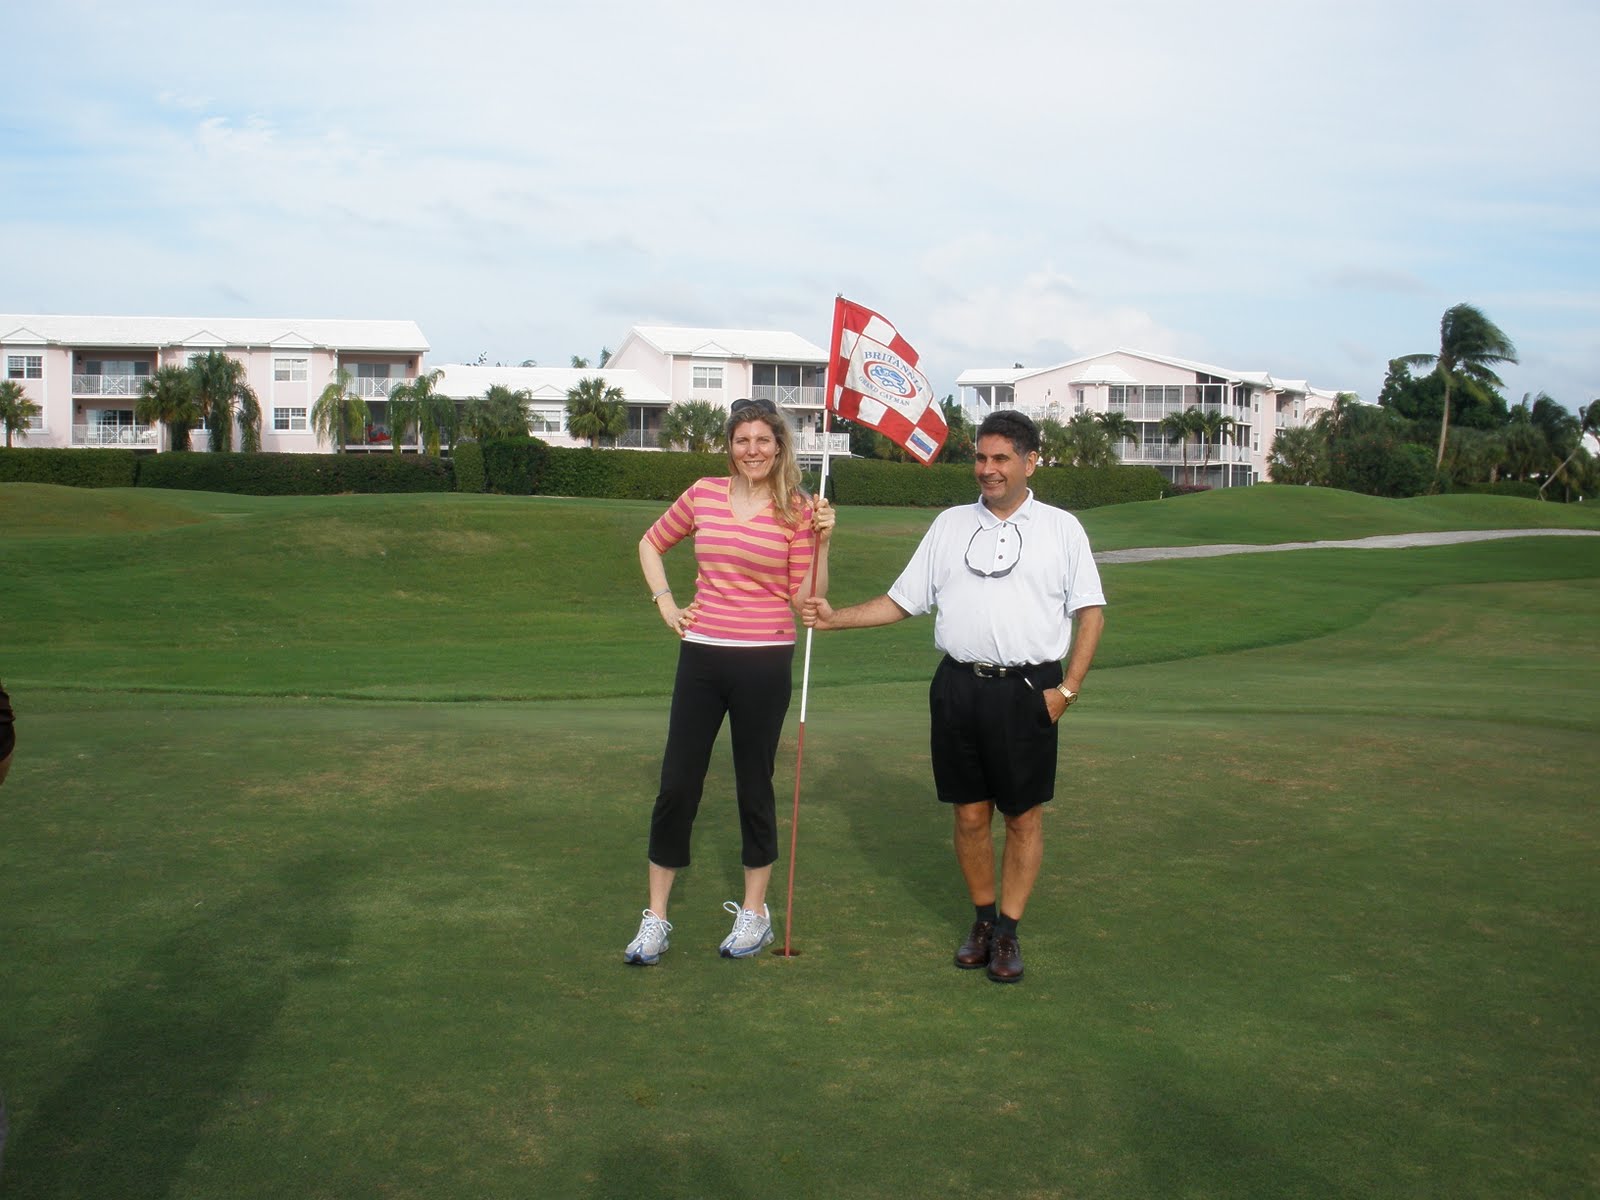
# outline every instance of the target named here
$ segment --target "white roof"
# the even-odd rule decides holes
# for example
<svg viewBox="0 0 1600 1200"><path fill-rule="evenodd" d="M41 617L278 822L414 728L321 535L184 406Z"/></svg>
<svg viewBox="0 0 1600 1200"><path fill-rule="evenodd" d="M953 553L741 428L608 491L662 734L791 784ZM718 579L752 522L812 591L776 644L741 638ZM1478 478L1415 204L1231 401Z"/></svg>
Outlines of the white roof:
<svg viewBox="0 0 1600 1200"><path fill-rule="evenodd" d="M256 348L326 348L341 351L365 351L422 354L430 347L415 321L273 318L95 316L20 314L0 314L0 342L71 346L153 348L176 346Z"/></svg>
<svg viewBox="0 0 1600 1200"><path fill-rule="evenodd" d="M734 359L768 362L775 361L826 364L827 352L793 332L653 326L634 326L628 336L636 336L663 354L679 356Z"/></svg>
<svg viewBox="0 0 1600 1200"><path fill-rule="evenodd" d="M1126 371L1114 364L1097 364L1092 363L1082 366L1077 373L1069 377L1068 383L1097 384L1138 384L1138 380Z"/></svg>
<svg viewBox="0 0 1600 1200"><path fill-rule="evenodd" d="M961 373L956 380L957 386L1006 386L1011 385L1024 376L1033 373L1033 369L1023 368L975 368Z"/></svg>
<svg viewBox="0 0 1600 1200"><path fill-rule="evenodd" d="M957 377L957 386L1010 385L1027 376L1079 367L1078 371L1067 379L1068 383L1131 385L1140 383L1138 379L1114 364L1096 364L1114 354L1124 355L1234 382L1247 383L1267 390L1306 393L1313 391L1305 380L1281 380L1266 372L1245 371L1119 346L1113 350L1085 356L1043 368L1013 369L984 368L970 369Z"/></svg>
<svg viewBox="0 0 1600 1200"><path fill-rule="evenodd" d="M638 371L623 369L587 369L564 367L512 367L460 364L443 364L430 368L442 372L436 389L457 400L482 396L490 386L503 386L513 391L526 390L534 402L565 402L568 390L584 379L599 376L609 386L621 387L627 401L637 404L669 406L670 397Z"/></svg>

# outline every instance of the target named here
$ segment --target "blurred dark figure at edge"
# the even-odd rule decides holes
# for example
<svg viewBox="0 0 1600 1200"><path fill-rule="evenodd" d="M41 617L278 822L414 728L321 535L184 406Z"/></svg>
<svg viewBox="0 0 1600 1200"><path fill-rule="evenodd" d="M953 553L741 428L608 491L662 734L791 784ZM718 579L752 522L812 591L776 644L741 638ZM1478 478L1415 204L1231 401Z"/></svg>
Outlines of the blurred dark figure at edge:
<svg viewBox="0 0 1600 1200"><path fill-rule="evenodd" d="M0 783L3 783L8 772L15 743L14 726L14 716L9 697L2 686L0 686ZM3 1094L0 1092L0 1167L3 1167L4 1150L8 1126Z"/></svg>

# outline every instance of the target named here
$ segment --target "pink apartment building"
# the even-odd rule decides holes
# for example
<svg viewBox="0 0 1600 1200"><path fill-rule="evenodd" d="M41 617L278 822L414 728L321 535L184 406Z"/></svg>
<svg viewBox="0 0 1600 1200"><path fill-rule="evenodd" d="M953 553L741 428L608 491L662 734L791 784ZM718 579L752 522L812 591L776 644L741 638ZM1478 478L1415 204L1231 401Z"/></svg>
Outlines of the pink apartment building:
<svg viewBox="0 0 1600 1200"><path fill-rule="evenodd" d="M1043 368L971 369L957 377L963 405L977 421L996 409L1015 408L1036 419L1051 419L1064 423L1080 413L1124 413L1138 432L1138 441L1120 440L1115 448L1124 464L1153 466L1178 483L1194 481L1215 487L1246 485L1267 479L1267 459L1279 429L1310 424L1318 410L1330 408L1337 393L1257 371L1241 371L1129 349L1119 349ZM1192 407L1230 417L1233 423L1209 449L1190 442L1186 447L1168 440L1159 427L1163 418Z"/></svg>
<svg viewBox="0 0 1600 1200"><path fill-rule="evenodd" d="M794 429L796 455L804 466L819 465L825 446L830 455L848 455L848 435L822 432L827 352L792 332L656 326L632 327L608 363L608 369L632 369L675 402L705 400L727 409L735 399L770 399Z"/></svg>
<svg viewBox="0 0 1600 1200"><path fill-rule="evenodd" d="M22 445L47 447L96 446L160 449L164 430L137 422L134 409L145 382L160 366L187 365L191 358L217 349L244 363L248 381L261 402L263 450L285 452L327 451L310 429L310 408L341 369L349 374L353 391L368 401L373 420L351 449L387 447L386 405L389 388L417 376L429 344L412 321L221 318L109 317L0 314L0 355L6 378L18 382L41 411ZM197 430L192 445L199 451L208 447L206 434Z"/></svg>

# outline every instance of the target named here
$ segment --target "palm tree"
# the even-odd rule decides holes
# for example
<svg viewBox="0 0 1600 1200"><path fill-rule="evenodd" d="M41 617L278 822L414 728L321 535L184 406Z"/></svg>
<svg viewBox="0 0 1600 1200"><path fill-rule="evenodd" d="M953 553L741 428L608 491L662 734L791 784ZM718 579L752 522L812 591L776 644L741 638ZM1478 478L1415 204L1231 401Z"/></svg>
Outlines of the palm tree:
<svg viewBox="0 0 1600 1200"><path fill-rule="evenodd" d="M169 450L187 452L190 448L190 430L202 417L195 395L193 373L186 368L170 364L159 368L144 382L141 394L135 405L135 420L147 424L163 424L167 427Z"/></svg>
<svg viewBox="0 0 1600 1200"><path fill-rule="evenodd" d="M1203 456L1200 473L1205 474L1213 447L1236 424L1233 417L1217 411L1206 411L1199 414L1195 425L1202 442Z"/></svg>
<svg viewBox="0 0 1600 1200"><path fill-rule="evenodd" d="M1122 411L1108 411L1094 414L1094 418L1105 431L1113 443L1126 440L1137 446L1140 440L1137 425Z"/></svg>
<svg viewBox="0 0 1600 1200"><path fill-rule="evenodd" d="M1065 426L1059 421L1045 417L1038 422L1041 442L1040 461L1042 465L1051 465L1066 461L1069 450L1070 436Z"/></svg>
<svg viewBox="0 0 1600 1200"><path fill-rule="evenodd" d="M463 405L459 421L461 436L482 442L486 440L527 437L529 433L528 405L532 396L525 390L512 390L502 385L490 385L482 397L470 399Z"/></svg>
<svg viewBox="0 0 1600 1200"><path fill-rule="evenodd" d="M1159 429L1168 441L1180 444L1183 469L1188 472L1187 449L1190 439L1200 432L1199 422L1201 418L1199 408L1192 406L1180 413L1169 413L1160 420ZM1195 483L1191 472L1190 477L1191 486Z"/></svg>
<svg viewBox="0 0 1600 1200"><path fill-rule="evenodd" d="M727 413L723 408L709 401L688 401L673 405L663 416L659 440L663 448L676 446L690 452L704 452L725 447Z"/></svg>
<svg viewBox="0 0 1600 1200"><path fill-rule="evenodd" d="M327 440L333 443L334 453L343 453L353 431L359 430L364 432L370 419L370 410L365 399L355 394L352 388L353 378L347 370L341 367L336 369L332 380L321 392L310 413L312 427L319 440Z"/></svg>
<svg viewBox="0 0 1600 1200"><path fill-rule="evenodd" d="M948 464L964 464L973 463L975 456L974 442L976 429L965 409L956 400L951 393L939 402L947 429L946 439L940 451L939 461Z"/></svg>
<svg viewBox="0 0 1600 1200"><path fill-rule="evenodd" d="M457 415L453 399L436 390L443 371L434 370L390 389L389 397L389 419L392 448L398 451L405 430L413 425L417 427L425 454L439 455L441 436L453 441L457 424Z"/></svg>
<svg viewBox="0 0 1600 1200"><path fill-rule="evenodd" d="M189 368L192 377L195 402L210 428L210 450L225 452L232 449L233 424L237 413L241 420L241 450L256 451L260 446L260 406L255 393L247 381L247 372L243 363L220 351L214 350L192 359Z"/></svg>
<svg viewBox="0 0 1600 1200"><path fill-rule="evenodd" d="M1586 437L1593 436L1600 438L1600 399L1592 401L1586 408L1580 410L1578 418L1579 426L1578 435L1572 449L1557 468L1546 479L1539 489L1539 496L1543 500L1545 490L1556 477L1563 474L1578 455L1584 451L1583 441Z"/></svg>
<svg viewBox="0 0 1600 1200"><path fill-rule="evenodd" d="M1486 398L1488 387L1502 387L1503 383L1492 368L1494 364L1518 361L1515 346L1507 336L1477 308L1463 302L1447 309L1441 320L1439 349L1437 353L1419 353L1402 356L1396 361L1409 365L1433 365L1443 384L1444 392L1435 472L1442 468L1449 425L1452 388L1457 387Z"/></svg>
<svg viewBox="0 0 1600 1200"><path fill-rule="evenodd" d="M598 447L601 437L615 439L627 431L625 395L620 387L607 385L602 377L593 376L582 379L567 392L568 429L573 436L589 439L591 448Z"/></svg>
<svg viewBox="0 0 1600 1200"><path fill-rule="evenodd" d="M1336 438L1347 429L1353 418L1354 410L1360 407L1360 401L1354 393L1341 392L1336 394L1332 403L1328 408L1318 411L1312 421L1312 425L1321 433L1330 438Z"/></svg>
<svg viewBox="0 0 1600 1200"><path fill-rule="evenodd" d="M5 446L11 449L13 434L25 441L30 423L41 411L40 406L29 399L22 385L14 380L0 381L0 423L5 429Z"/></svg>
<svg viewBox="0 0 1600 1200"><path fill-rule="evenodd" d="M1089 413L1080 413L1067 422L1064 428L1065 439L1062 445L1061 461L1066 464L1080 467L1095 468L1113 465L1117 462L1110 435L1102 423Z"/></svg>
<svg viewBox="0 0 1600 1200"><path fill-rule="evenodd" d="M1278 431L1268 458L1269 476L1274 483L1296 485L1322 485L1325 481L1327 440L1315 426L1286 427Z"/></svg>

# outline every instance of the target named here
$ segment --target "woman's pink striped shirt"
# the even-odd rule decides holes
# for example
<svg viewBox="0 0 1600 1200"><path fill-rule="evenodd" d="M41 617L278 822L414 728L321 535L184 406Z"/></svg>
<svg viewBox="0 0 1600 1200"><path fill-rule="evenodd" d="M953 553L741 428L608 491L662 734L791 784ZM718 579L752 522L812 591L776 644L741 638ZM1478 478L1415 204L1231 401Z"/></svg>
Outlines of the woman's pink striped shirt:
<svg viewBox="0 0 1600 1200"><path fill-rule="evenodd" d="M689 487L645 534L650 543L662 554L692 533L697 564L696 593L701 608L687 640L753 644L783 644L795 641L795 621L790 599L800 590L815 553L811 505L805 505L797 528L786 527L769 507L746 525L735 518L730 503L731 478L705 477Z"/></svg>

